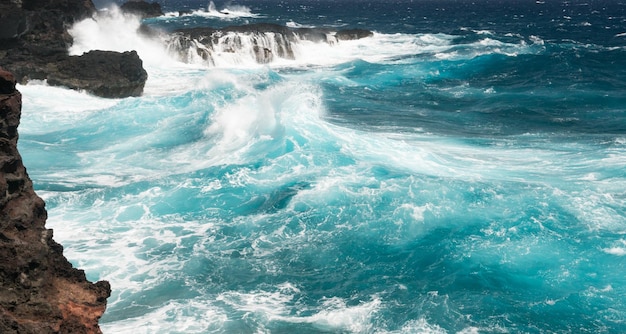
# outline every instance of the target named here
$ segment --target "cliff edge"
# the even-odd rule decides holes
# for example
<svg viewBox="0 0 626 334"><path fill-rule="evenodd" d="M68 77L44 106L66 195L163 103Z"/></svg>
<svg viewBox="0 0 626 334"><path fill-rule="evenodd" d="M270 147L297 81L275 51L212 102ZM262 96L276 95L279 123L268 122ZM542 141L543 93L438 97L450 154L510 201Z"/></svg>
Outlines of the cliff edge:
<svg viewBox="0 0 626 334"><path fill-rule="evenodd" d="M110 284L105 281L94 283L88 282L83 271L74 268L63 255L63 248L52 239L52 230L45 228L47 214L43 200L36 195L17 148L18 132L17 130L21 114L21 94L15 89L16 81L12 74L0 68L0 260L0 333L101 333L97 322L106 309L106 300L110 294Z"/></svg>

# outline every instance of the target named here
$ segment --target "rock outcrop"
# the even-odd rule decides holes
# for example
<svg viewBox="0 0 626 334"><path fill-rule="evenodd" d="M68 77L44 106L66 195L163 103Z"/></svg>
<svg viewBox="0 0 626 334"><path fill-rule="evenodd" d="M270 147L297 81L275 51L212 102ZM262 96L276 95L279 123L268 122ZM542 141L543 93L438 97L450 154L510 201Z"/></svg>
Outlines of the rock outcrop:
<svg viewBox="0 0 626 334"><path fill-rule="evenodd" d="M269 23L259 23L237 26L229 26L217 29L208 27L180 29L176 30L170 38L169 45L170 50L180 53L183 59L194 57L188 53L193 52L209 63L213 63L213 56L215 52L251 52L255 57L257 62L263 64L273 61L275 57L290 59L294 59L293 43L303 40L321 43L336 43L341 40L354 40L374 36L372 31L361 29L355 29L336 31L323 28L295 28Z"/></svg>
<svg viewBox="0 0 626 334"><path fill-rule="evenodd" d="M15 88L16 81L12 74L0 69L0 260L0 334L17 333L101 333L97 322L105 311L106 301L110 294L109 282L101 281L94 284L86 280L84 272L74 268L63 255L63 248L52 239L52 230L45 228L47 214L43 200L36 195L17 148L18 128L21 112L21 95Z"/></svg>
<svg viewBox="0 0 626 334"><path fill-rule="evenodd" d="M143 69L142 62L136 51L120 52L94 50L79 56L72 56L64 58L51 66L55 69L49 72L47 82L52 85L63 86L74 89L83 89L102 97L114 98L124 96L138 96L142 93L147 76L147 72Z"/></svg>
<svg viewBox="0 0 626 334"><path fill-rule="evenodd" d="M30 80L48 80L49 84L63 85L72 88L85 90L100 96L115 97L137 96L141 94L148 74L137 75L141 72L145 73L141 61L131 60L129 55L113 57L102 64L102 57L88 56L80 59L68 55L68 48L72 43L72 39L67 30L74 22L93 16L96 11L91 0L34 0L8 1L0 1L0 65L14 74L18 82L24 83ZM69 80L65 80L72 71L84 76ZM75 68L67 72L68 66L79 62L82 68ZM124 73L114 70L109 72L111 68L115 69L120 68L128 69L131 73ZM85 73L89 71L89 80L85 80ZM119 60L124 64L112 64ZM100 85L94 85L93 81L98 81ZM93 87L99 87L94 91Z"/></svg>

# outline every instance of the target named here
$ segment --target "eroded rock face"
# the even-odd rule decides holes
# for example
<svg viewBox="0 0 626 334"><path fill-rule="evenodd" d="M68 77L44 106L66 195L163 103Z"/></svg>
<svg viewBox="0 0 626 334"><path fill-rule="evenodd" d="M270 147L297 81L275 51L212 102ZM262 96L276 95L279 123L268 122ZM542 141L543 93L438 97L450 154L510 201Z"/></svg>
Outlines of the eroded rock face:
<svg viewBox="0 0 626 334"><path fill-rule="evenodd" d="M84 272L73 267L62 254L64 248L52 239L52 230L44 228L47 214L43 200L36 195L17 148L18 128L21 112L21 95L15 88L15 79L13 75L0 68L0 260L0 329L0 333L101 333L97 322L105 311L106 301L110 294L110 284L105 281L94 283L87 281Z"/></svg>

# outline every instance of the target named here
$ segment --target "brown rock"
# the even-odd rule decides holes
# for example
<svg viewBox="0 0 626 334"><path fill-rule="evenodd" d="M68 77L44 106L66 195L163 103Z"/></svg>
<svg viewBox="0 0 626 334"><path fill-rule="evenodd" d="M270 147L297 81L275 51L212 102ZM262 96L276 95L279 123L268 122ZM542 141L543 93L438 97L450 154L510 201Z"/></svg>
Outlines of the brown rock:
<svg viewBox="0 0 626 334"><path fill-rule="evenodd" d="M36 195L17 148L18 135L17 130L21 112L21 95L15 88L15 78L9 73L0 68L0 260L0 333L101 333L97 322L106 309L106 299L110 294L110 286L108 282L102 281L94 284L86 280L84 272L73 267L62 254L63 247L52 239L52 230L44 228L47 215L44 201Z"/></svg>

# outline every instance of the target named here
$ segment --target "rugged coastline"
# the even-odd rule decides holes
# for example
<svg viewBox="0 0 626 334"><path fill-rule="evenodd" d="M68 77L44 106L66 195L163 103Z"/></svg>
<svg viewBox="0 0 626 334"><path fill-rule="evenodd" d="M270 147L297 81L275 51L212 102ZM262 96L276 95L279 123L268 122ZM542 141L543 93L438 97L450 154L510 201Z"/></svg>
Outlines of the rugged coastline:
<svg viewBox="0 0 626 334"><path fill-rule="evenodd" d="M0 267L0 333L101 333L98 322L105 311L111 288L107 281L89 282L82 270L74 268L63 255L63 247L54 241L52 230L45 227L47 214L43 200L35 193L17 148L18 134L22 102L21 94L16 89L16 84L36 80L44 80L51 85L86 91L99 97L118 98L141 95L147 78L147 73L136 51L121 52L93 50L79 56L70 56L67 51L73 40L67 30L73 23L98 15L91 0L24 0L0 2L0 216L0 256L3 260ZM251 38L257 63L269 63L277 57L293 59L292 43L302 40L329 43L372 36L371 32L364 30L350 30L335 32L323 29L293 28L270 24L250 24L216 29L211 28L180 30L171 33L169 41L177 40L181 53L193 51L205 60L210 60L212 52L237 52L236 48L241 46L241 38ZM144 6L144 2L134 2L125 10L141 17L154 17L162 14L155 4ZM269 41L280 47L272 50L267 47Z"/></svg>
<svg viewBox="0 0 626 334"><path fill-rule="evenodd" d="M74 40L67 30L75 23L85 19L97 20L99 15L110 15L106 12L99 13L91 0L24 0L0 3L0 66L13 73L17 81L24 84L32 80L44 80L50 85L85 91L100 97L111 98L121 98L142 95L148 76L141 59L135 51L122 52L93 50L81 55L69 55L68 50ZM200 59L210 65L215 63L215 54L221 52L251 52L258 63L267 64L279 58L294 59L293 44L300 40L333 44L341 41L365 38L374 35L371 31L363 29L350 29L335 31L323 28L295 28L269 23L253 23L244 25L219 28L208 27L176 30L172 32L160 32L142 24L139 29L147 38L156 38L165 43L164 48L178 55L181 61ZM128 1L120 7L121 12L144 19L163 15L159 4L142 1ZM252 46L252 50L241 50L243 44Z"/></svg>
<svg viewBox="0 0 626 334"><path fill-rule="evenodd" d="M13 73L18 82L25 83L31 80L47 80L48 84L83 90L102 97L119 97L140 96L148 76L137 53L93 53L80 56L70 56L67 49L72 43L72 38L66 29L74 23L93 16L97 12L91 0L22 0L0 2L0 66Z"/></svg>
<svg viewBox="0 0 626 334"><path fill-rule="evenodd" d="M36 195L17 148L18 134L17 130L21 114L21 94L15 89L16 81L12 74L0 68L0 259L0 307L0 333L100 333L98 320L105 311L107 299L111 292L109 283L105 281L94 283L88 282L83 271L74 268L63 255L63 247L53 240L53 232L45 227L47 214L43 200Z"/></svg>

